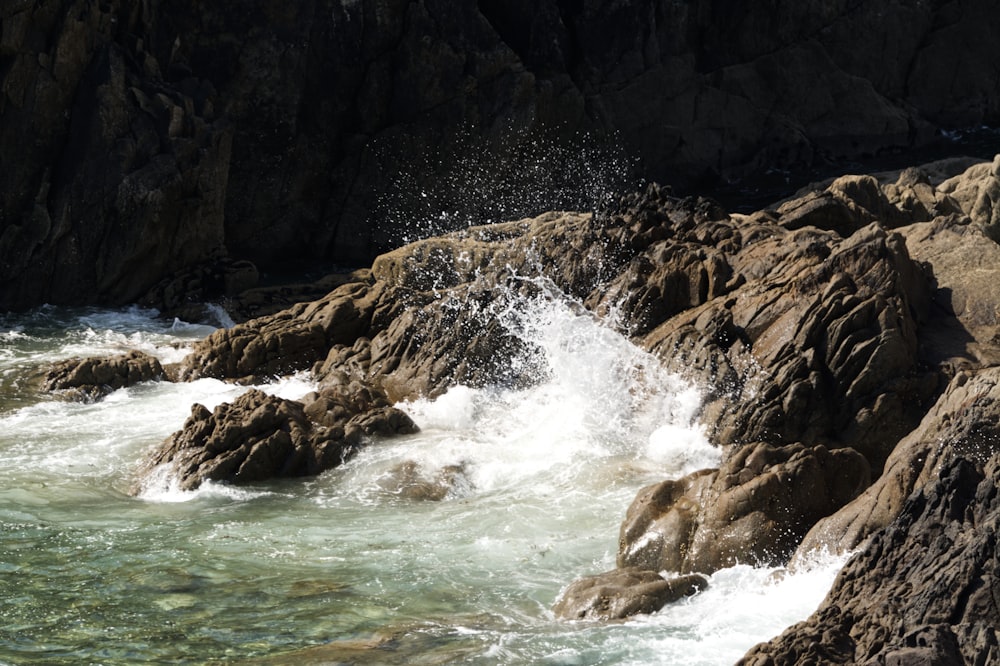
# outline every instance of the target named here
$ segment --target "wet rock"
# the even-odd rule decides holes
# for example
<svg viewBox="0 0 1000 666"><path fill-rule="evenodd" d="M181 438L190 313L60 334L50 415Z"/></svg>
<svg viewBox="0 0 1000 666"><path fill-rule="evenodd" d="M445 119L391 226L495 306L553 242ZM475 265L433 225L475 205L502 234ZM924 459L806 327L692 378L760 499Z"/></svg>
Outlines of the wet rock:
<svg viewBox="0 0 1000 666"><path fill-rule="evenodd" d="M440 501L469 486L464 464L447 465L430 474L416 461L406 461L394 467L386 474L379 478L378 485L385 491L403 499L414 501Z"/></svg>
<svg viewBox="0 0 1000 666"><path fill-rule="evenodd" d="M617 566L673 571L710 573L740 563L767 566L784 565L812 524L843 506L868 487L870 474L867 461L853 449L828 450L821 446L807 447L797 444L780 447L759 443L746 445L727 457L719 470L702 470L677 480L668 480L642 489L629 508L620 531Z"/></svg>
<svg viewBox="0 0 1000 666"><path fill-rule="evenodd" d="M740 663L752 666L771 664L924 664L991 663L1000 658L1000 606L995 602L1000 591L996 536L1000 514L1000 459L992 452L985 463L957 455L942 464L927 483L908 498L896 519L883 528L844 566L826 599L810 618L787 629L781 636L752 648Z"/></svg>
<svg viewBox="0 0 1000 666"><path fill-rule="evenodd" d="M612 571L579 579L570 584L561 594L553 609L558 618L566 620L611 620L622 619L638 614L655 613L668 604L702 591L708 587L708 579L702 575L692 574L666 579L655 571L632 568L620 568Z"/></svg>
<svg viewBox="0 0 1000 666"><path fill-rule="evenodd" d="M313 423L328 427L344 427L346 437L355 438L358 432L368 435L380 435L385 436L411 434L419 430L407 414L391 406L387 394L381 389L356 380L348 384L326 386L303 397L304 412Z"/></svg>
<svg viewBox="0 0 1000 666"><path fill-rule="evenodd" d="M149 381L166 379L165 372L158 359L142 352L133 350L125 354L107 358L71 359L57 363L46 373L43 383L44 390L61 392L70 397L85 400L96 400L118 389Z"/></svg>
<svg viewBox="0 0 1000 666"><path fill-rule="evenodd" d="M310 368L320 380L346 375L380 384L394 400L439 394L454 384L525 386L538 380L547 370L534 361L535 350L516 334L523 325L511 304L519 298L551 299L556 293L588 294L617 263L617 255L606 256L610 236L589 214L549 213L533 219L470 229L412 244L378 258L370 272L362 271L318 301L298 305L215 333L197 344L179 372L184 380L206 376L247 382Z"/></svg>
<svg viewBox="0 0 1000 666"><path fill-rule="evenodd" d="M297 304L319 300L335 289L352 282L364 282L368 276L368 271L364 269L346 273L331 273L311 282L296 282L271 286L261 286L249 288L229 295L224 301L226 310L235 322L243 322L260 317L274 314Z"/></svg>
<svg viewBox="0 0 1000 666"><path fill-rule="evenodd" d="M376 301L368 282L350 282L334 290L318 301L298 304L286 310L215 332L195 345L194 350L182 363L180 377L186 380L208 377L246 381L263 380L309 368L326 357L331 347L344 343L350 344L368 331Z"/></svg>
<svg viewBox="0 0 1000 666"><path fill-rule="evenodd" d="M206 303L221 303L256 286L259 276L257 269L251 262L219 259L214 261L192 267L169 276L156 285L140 299L140 304L156 309L165 317L176 317L188 322L200 322L205 320L204 309Z"/></svg>
<svg viewBox="0 0 1000 666"><path fill-rule="evenodd" d="M134 491L140 493L158 467L167 466L170 476L182 490L192 490L209 480L242 485L278 478L315 475L341 464L359 450L366 440L366 435L387 435L414 432L415 426L406 414L385 405L385 397L373 398L379 391L369 387L356 386L330 388L310 397L308 404L283 399L252 389L232 402L220 405L212 412L197 403L181 430L171 435L145 463ZM333 409L332 405L346 408L341 410Z"/></svg>

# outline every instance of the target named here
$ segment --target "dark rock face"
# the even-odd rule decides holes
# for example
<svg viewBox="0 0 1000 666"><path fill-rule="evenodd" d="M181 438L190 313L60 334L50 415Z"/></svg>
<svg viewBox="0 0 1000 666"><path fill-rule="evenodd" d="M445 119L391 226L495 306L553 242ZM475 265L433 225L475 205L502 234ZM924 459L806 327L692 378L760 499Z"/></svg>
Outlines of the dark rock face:
<svg viewBox="0 0 1000 666"><path fill-rule="evenodd" d="M780 637L752 649L740 663L754 666L793 664L987 664L1000 659L1000 616L996 534L1000 517L1000 469L994 445L985 464L957 455L941 467L938 475L908 499L896 519L845 565L826 600L811 618L786 630Z"/></svg>
<svg viewBox="0 0 1000 666"><path fill-rule="evenodd" d="M132 351L122 355L106 358L72 359L55 364L46 374L43 383L44 389L48 391L58 391L70 396L86 400L96 400L115 390L148 381L164 379L166 374L158 359L138 351Z"/></svg>
<svg viewBox="0 0 1000 666"><path fill-rule="evenodd" d="M192 490L209 480L243 485L275 478L315 475L341 464L359 449L366 435L387 435L413 433L417 428L405 414L389 406L383 395L373 388L355 384L347 387L330 387L318 394L308 396L303 403L278 398L252 389L231 403L221 405L211 412L201 405L195 405L183 428L167 439L147 463L141 474L145 477L160 465L169 465L171 474L182 490ZM144 477L134 490L140 492L147 481Z"/></svg>
<svg viewBox="0 0 1000 666"><path fill-rule="evenodd" d="M69 1L36 6L31 3L7 3L3 11L3 97L0 106L0 141L5 155L18 156L5 162L0 182L0 309L11 309L42 303L125 303L138 299L150 287L175 268L209 260L224 253L225 203L232 134L215 114L207 97L211 87L207 81L191 81L189 86L165 83L157 61L143 46L155 14L142 12L137 4L115 2L100 4Z"/></svg>
<svg viewBox="0 0 1000 666"><path fill-rule="evenodd" d="M654 571L631 568L621 568L608 572L579 579L566 588L552 610L558 618L568 620L608 620L623 619L633 615L654 613L670 603L697 593L708 587L708 581L704 576L693 574L666 579Z"/></svg>
<svg viewBox="0 0 1000 666"><path fill-rule="evenodd" d="M1000 93L992 75L1000 56L988 46L1000 20L987 0L951 4L790 2L769 6L708 2L666 3L653 0L615 5L597 3L397 0L206 3L64 0L47 3L5 3L0 51L0 151L12 156L0 174L0 309L21 308L41 303L132 302L169 275L226 258L251 261L264 270L331 260L358 266L404 234L393 217L417 222L451 215L461 224L481 220L591 204L619 177L608 173L581 174L530 153L540 139L564 150L586 132L599 144L619 144L642 177L678 183L867 154L928 142L936 126L961 127L997 121ZM525 175L541 162L554 177L540 184Z"/></svg>

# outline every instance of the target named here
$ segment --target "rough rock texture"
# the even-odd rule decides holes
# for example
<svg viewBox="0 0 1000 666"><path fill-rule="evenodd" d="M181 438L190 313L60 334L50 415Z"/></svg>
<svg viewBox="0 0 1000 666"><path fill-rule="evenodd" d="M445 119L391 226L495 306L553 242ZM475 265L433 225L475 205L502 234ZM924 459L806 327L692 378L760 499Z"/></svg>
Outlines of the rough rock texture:
<svg viewBox="0 0 1000 666"><path fill-rule="evenodd" d="M85 400L96 400L118 389L148 381L164 379L165 373L158 359L139 351L132 351L122 355L106 358L71 359L57 363L46 373L43 383L44 390L62 392L66 395Z"/></svg>
<svg viewBox="0 0 1000 666"><path fill-rule="evenodd" d="M163 279L144 295L139 304L158 309L163 317L176 317L186 321L204 322L212 319L206 311L208 303L225 302L228 310L231 299L253 289L258 283L259 275L256 267L250 262L221 259L213 262L201 264L172 274ZM274 311L288 307L292 302L286 302Z"/></svg>
<svg viewBox="0 0 1000 666"><path fill-rule="evenodd" d="M417 429L407 415L389 406L383 394L370 387L355 384L345 387L331 387L300 402L276 398L253 388L231 403L224 403L211 412L197 403L181 430L170 436L146 463L135 491L141 492L157 468L167 465L170 477L182 490L193 490L209 479L241 485L275 478L314 475L341 464L358 450L367 434L389 435L411 433Z"/></svg>
<svg viewBox="0 0 1000 666"><path fill-rule="evenodd" d="M671 368L703 388L700 418L722 451L721 466L649 486L638 495L622 524L618 565L625 588L614 590L614 572L580 585L582 603L570 616L649 612L663 583L638 571L710 572L737 562L777 565L818 546L860 549L858 570L840 579L850 600L829 604L774 663L796 663L796 659L888 663L927 658L943 663L959 654L992 655L994 636L970 619L982 600L976 577L993 555L991 511L999 417L996 312L991 196L997 177L994 166L952 161L892 175L840 177L752 215L730 215L708 199L676 197L653 185L596 214L556 213L437 236L389 252L323 297L208 336L176 370L180 376L260 381L270 375L306 370L333 387L369 387L366 412L385 424L383 408L399 398L437 394L457 384L520 386L541 380L549 370L527 335L534 308L558 302L581 316L604 317ZM183 456L203 456L198 465L238 470L243 459L265 460L277 440L294 460L340 455L345 440L324 435L358 408L320 394L306 406L282 405L291 418L262 417L260 432L241 431L249 414L215 418L202 409L190 422L190 432L207 434ZM386 491L430 500L444 496L462 479L460 468L439 479L424 479L416 467L403 465L386 476ZM203 444L232 430L240 443L230 456L209 457ZM946 595L933 585L930 553L947 559ZM870 569L893 582L884 595ZM282 457L269 459L270 474L286 465ZM406 429L405 421L388 418L388 430ZM980 498L967 489L982 479Z"/></svg>
<svg viewBox="0 0 1000 666"><path fill-rule="evenodd" d="M187 380L205 376L246 381L311 368L319 379L347 375L383 385L393 400L437 394L458 383L524 385L536 381L546 370L533 361L533 349L515 334L519 321L509 305L521 296L545 298L556 293L588 294L615 260L604 255L611 237L589 214L551 213L534 219L480 227L416 243L379 257L370 271L357 271L355 280L338 287L323 298L217 332L195 346L195 351L183 362L179 375ZM553 285L538 284L539 273Z"/></svg>
<svg viewBox="0 0 1000 666"><path fill-rule="evenodd" d="M942 466L956 455L981 463L995 450L1000 436L1000 367L990 367L971 375L966 372L957 375L917 428L900 441L887 461L885 471L861 496L829 518L817 522L801 544L800 554L824 547L836 553L856 548L863 540L890 523L899 513L904 503L911 493L931 480Z"/></svg>
<svg viewBox="0 0 1000 666"><path fill-rule="evenodd" d="M220 329L195 346L195 350L182 364L179 377L188 380L204 377L250 381L262 380L304 369L323 359L332 345L351 344L370 330L376 295L366 272L360 272L357 281L348 282L317 301L298 304L286 310L226 329Z"/></svg>
<svg viewBox="0 0 1000 666"><path fill-rule="evenodd" d="M844 566L826 600L810 618L786 630L781 636L750 651L740 663L750 666L797 664L986 664L1000 660L1000 617L997 539L1000 517L1000 463L994 441L978 450L978 461L959 454L941 465L927 484L908 499L895 520L872 537L871 541Z"/></svg>
<svg viewBox="0 0 1000 666"><path fill-rule="evenodd" d="M869 465L862 455L848 448L829 451L820 445L808 449L800 444L777 447L766 444L748 444L727 459L719 470L701 470L678 480L668 480L642 489L626 513L619 539L618 566L682 572L712 572L741 563L767 566L784 565L810 526L849 502L869 485Z"/></svg>
<svg viewBox="0 0 1000 666"><path fill-rule="evenodd" d="M622 564L687 571L711 571L738 561L783 563L814 523L842 508L879 476L896 443L919 423L943 376L927 363L934 348L917 334L934 309L933 275L909 256L904 236L886 227L900 227L907 214L923 221L931 211L961 210L959 204L914 172L885 185L872 178L839 178L824 189L853 222L835 225L850 236L804 224L793 204L747 216L731 216L707 199L677 199L655 185L599 215L552 213L532 219L478 227L414 243L377 258L370 272L360 271L325 297L218 332L201 342L179 368L180 377L260 381L274 375L309 369L322 381L362 380L382 386L392 400L437 394L456 384L523 386L537 381L548 372L543 359L520 332L530 317L531 304L568 296L595 313L615 313L615 322L664 363L703 388L702 422L712 426L711 438L728 448L721 473L668 483L693 486L670 493L627 520L621 546ZM892 213L892 224L880 225L879 216ZM800 493L808 486L823 492Z"/></svg>
<svg viewBox="0 0 1000 666"><path fill-rule="evenodd" d="M620 569L576 580L563 591L553 609L557 618L568 620L606 620L623 619L633 615L654 613L670 603L697 593L708 587L708 580L704 576L693 574L666 579L655 571L632 568Z"/></svg>
<svg viewBox="0 0 1000 666"><path fill-rule="evenodd" d="M918 421L920 403L928 397L936 382L923 374L917 364L916 320L926 297L924 277L908 256L902 239L873 224L844 239L812 227L789 232L776 225L732 225L734 251L726 259L741 286L665 321L645 336L642 342L668 366L710 388L708 414L722 444L764 441L816 443L854 447L868 458L877 474L893 443Z"/></svg>
<svg viewBox="0 0 1000 666"><path fill-rule="evenodd" d="M884 472L865 493L812 528L797 551L797 556L825 547L835 551L858 548L818 611L771 642L757 646L743 659L745 664L923 664L990 663L998 659L997 550L996 540L998 463L998 386L995 261L997 250L991 234L997 177L995 163L974 166L955 176L936 182L918 169L904 174L916 187L883 187L888 197L901 201L944 204L933 219L902 228L912 255L926 263L933 281L930 318L920 331L922 358L952 379L916 429L901 440L887 460Z"/></svg>
<svg viewBox="0 0 1000 666"><path fill-rule="evenodd" d="M710 1L605 3L397 0L237 1L223 6L191 0L58 0L42 3L13 0L0 8L0 153L18 156L0 169L0 310L43 303L123 303L137 299L169 274L226 258L251 261L264 271L313 262L367 263L374 251L418 231L408 225L440 227L592 203L617 179L622 164L599 165L605 147L617 144L642 178L689 184L922 144L934 138L934 127L973 127L1000 118L999 54L989 46L1000 19L988 0L940 3L781 0L767 5ZM576 150L591 151L582 159L566 158Z"/></svg>

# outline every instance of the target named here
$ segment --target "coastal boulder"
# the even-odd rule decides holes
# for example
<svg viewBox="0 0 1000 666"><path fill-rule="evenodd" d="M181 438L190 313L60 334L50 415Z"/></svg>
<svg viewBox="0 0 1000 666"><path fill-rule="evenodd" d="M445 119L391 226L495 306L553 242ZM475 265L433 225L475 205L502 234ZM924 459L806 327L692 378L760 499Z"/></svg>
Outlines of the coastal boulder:
<svg viewBox="0 0 1000 666"><path fill-rule="evenodd" d="M45 390L62 392L68 396L85 400L96 400L116 390L144 382L165 379L165 372L158 359L140 351L134 350L124 354L107 358L71 359L57 363L46 373L43 383Z"/></svg>
<svg viewBox="0 0 1000 666"><path fill-rule="evenodd" d="M243 485L276 478L310 476L340 465L360 449L368 435L388 435L415 432L415 426L408 416L386 405L384 397L372 398L378 391L369 387L355 386L329 388L308 398L308 404L279 398L252 388L231 403L224 403L211 412L197 403L181 430L167 438L145 464L134 492L142 492L152 481L154 472L166 469L166 476L183 490L193 490L208 480Z"/></svg>
<svg viewBox="0 0 1000 666"><path fill-rule="evenodd" d="M910 256L930 267L933 285L930 301L933 315L920 331L923 357L930 363L950 368L952 373L963 367L976 367L1000 363L1000 312L995 306L1000 300L1000 245L990 236L985 227L964 214L952 214L902 229Z"/></svg>
<svg viewBox="0 0 1000 666"><path fill-rule="evenodd" d="M573 582L562 592L553 609L556 617L565 620L613 620L622 619L638 614L655 613L668 604L702 591L708 587L708 579L695 573L667 579L654 571L635 568L620 568L605 573L584 577Z"/></svg>
<svg viewBox="0 0 1000 666"><path fill-rule="evenodd" d="M315 363L325 358L332 346L343 343L351 344L368 331L375 304L375 296L365 271L359 273L356 279L341 285L319 300L297 304L285 310L224 329L219 330L195 344L192 352L181 363L179 375L182 380L192 380L202 377L236 380L249 383L308 369Z"/></svg>
<svg viewBox="0 0 1000 666"><path fill-rule="evenodd" d="M952 381L915 430L901 440L887 461L883 474L862 494L834 514L816 523L803 540L797 554L801 556L815 550L827 549L833 552L843 552L856 548L866 539L892 522L899 514L908 497L932 480L937 470L954 458L960 457L982 464L1000 450L1000 367L990 367L974 373L960 373Z"/></svg>
<svg viewBox="0 0 1000 666"><path fill-rule="evenodd" d="M918 359L917 325L927 307L928 283L920 267L909 257L902 237L871 223L846 238L810 226L791 231L763 217L729 222L732 236L725 248L725 262L732 274L721 294L670 317L640 338L641 345L659 357L665 366L689 378L705 390L703 420L713 426L713 437L722 445L761 441L788 441L856 449L866 457L876 475L894 444L920 420L920 405L930 397L937 378L921 370Z"/></svg>
<svg viewBox="0 0 1000 666"><path fill-rule="evenodd" d="M762 443L744 445L726 459L719 470L702 470L677 480L669 480L643 488L627 511L619 536L618 566L672 571L709 573L740 563L767 566L783 565L812 525L850 501L869 485L868 462L853 449L828 450L821 446L808 447L798 444L778 447Z"/></svg>
<svg viewBox="0 0 1000 666"><path fill-rule="evenodd" d="M546 375L535 348L519 334L526 325L525 303L545 304L568 294L584 298L621 264L621 251L608 230L589 214L547 213L536 218L478 227L413 243L379 257L370 271L356 271L326 296L216 332L196 344L177 372L185 380L207 377L255 383L274 376L310 369L320 381L346 376L380 384L394 400L437 395L455 384L525 386Z"/></svg>

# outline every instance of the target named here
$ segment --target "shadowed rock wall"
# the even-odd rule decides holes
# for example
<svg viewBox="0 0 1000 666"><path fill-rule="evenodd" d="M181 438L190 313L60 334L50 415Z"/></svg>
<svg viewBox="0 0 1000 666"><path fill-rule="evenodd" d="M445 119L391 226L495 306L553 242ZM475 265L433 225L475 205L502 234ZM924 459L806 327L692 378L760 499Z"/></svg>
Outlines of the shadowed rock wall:
<svg viewBox="0 0 1000 666"><path fill-rule="evenodd" d="M918 145L932 139L936 128L996 122L1000 97L995 75L1000 55L992 46L1000 18L987 0L864 3L853 0L751 3L715 0L606 3L583 1L303 0L206 3L189 0L10 0L0 10L0 309L23 308L42 302L116 304L136 300L169 273L227 258L250 260L266 271L321 262L364 264L430 218L457 225L538 212L549 207L583 207L625 178L621 164L597 165L609 152L626 156L636 175L682 186ZM572 169L564 152L547 160L537 146L592 152Z"/></svg>

